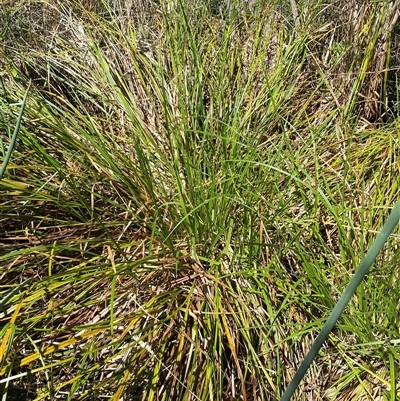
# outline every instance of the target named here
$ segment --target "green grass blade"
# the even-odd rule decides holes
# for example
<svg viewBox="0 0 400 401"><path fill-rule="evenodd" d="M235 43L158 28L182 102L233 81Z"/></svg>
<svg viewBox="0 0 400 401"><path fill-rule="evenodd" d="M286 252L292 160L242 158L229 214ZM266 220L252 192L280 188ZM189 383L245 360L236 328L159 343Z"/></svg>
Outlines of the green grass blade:
<svg viewBox="0 0 400 401"><path fill-rule="evenodd" d="M19 133L23 115L27 100L28 93L30 88L30 82L25 93L17 120L14 130L14 131L10 140L9 146L3 160L3 162L0 168L0 181L3 177L5 172L13 151L18 134Z"/></svg>

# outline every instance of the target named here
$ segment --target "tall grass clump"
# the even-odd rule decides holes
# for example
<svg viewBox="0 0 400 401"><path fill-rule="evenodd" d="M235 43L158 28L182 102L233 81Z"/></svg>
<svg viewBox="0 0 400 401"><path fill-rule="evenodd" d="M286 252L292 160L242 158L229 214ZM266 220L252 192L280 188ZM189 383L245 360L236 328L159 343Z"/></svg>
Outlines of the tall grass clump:
<svg viewBox="0 0 400 401"><path fill-rule="evenodd" d="M155 2L52 1L5 3L0 15L2 22L0 124L5 151L16 131L15 145L0 183L0 387L4 400L278 400L399 196L399 123L396 107L397 82L393 73L399 65L392 44L398 40L397 3L357 1L351 14L343 2L212 2L176 0ZM397 278L399 231L392 235L303 382L296 399L396 400L399 362L397 301L400 290ZM27 92L23 113L20 105Z"/></svg>

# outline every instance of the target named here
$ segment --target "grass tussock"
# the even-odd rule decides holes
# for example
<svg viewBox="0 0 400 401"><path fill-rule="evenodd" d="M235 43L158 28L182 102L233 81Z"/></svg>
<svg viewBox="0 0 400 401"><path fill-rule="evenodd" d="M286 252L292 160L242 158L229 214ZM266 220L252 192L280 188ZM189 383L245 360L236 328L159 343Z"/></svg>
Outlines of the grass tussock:
<svg viewBox="0 0 400 401"><path fill-rule="evenodd" d="M338 1L287 2L263 1L245 3L236 1L86 2L52 0L1 4L0 119L3 175L0 181L0 385L4 400L278 400L399 196L398 45L399 41L398 2ZM396 400L399 364L398 274L399 230L390 239L301 385L297 400ZM13 153L6 164L6 154L11 145Z"/></svg>

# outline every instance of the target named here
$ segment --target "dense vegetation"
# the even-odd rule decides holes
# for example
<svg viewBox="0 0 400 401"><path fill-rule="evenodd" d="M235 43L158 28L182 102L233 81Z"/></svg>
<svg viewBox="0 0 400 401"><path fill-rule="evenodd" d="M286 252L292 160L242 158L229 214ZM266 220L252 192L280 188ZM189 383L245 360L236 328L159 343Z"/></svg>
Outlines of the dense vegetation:
<svg viewBox="0 0 400 401"><path fill-rule="evenodd" d="M399 52L399 1L334 0L292 1L237 1L173 0L149 1L42 0L1 1L0 11L0 128L3 168L15 129L16 141L0 186L0 400L278 400L400 194L398 90ZM400 324L399 229L392 235L296 393L295 400L398 400Z"/></svg>

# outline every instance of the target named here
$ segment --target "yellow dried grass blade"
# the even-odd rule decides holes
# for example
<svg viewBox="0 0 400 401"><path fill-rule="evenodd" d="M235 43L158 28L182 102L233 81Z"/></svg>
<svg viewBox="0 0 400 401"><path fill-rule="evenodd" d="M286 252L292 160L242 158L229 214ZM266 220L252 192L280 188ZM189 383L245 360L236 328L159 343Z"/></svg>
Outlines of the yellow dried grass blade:
<svg viewBox="0 0 400 401"><path fill-rule="evenodd" d="M38 359L42 356L48 355L56 351L58 351L78 342L79 341L89 338L108 329L103 328L101 329L95 329L73 337L60 343L56 345L53 345L49 347L41 353L35 353L24 358L20 361L19 366L20 367L24 366ZM8 365L0 369L0 376L4 375L9 369L12 365Z"/></svg>
<svg viewBox="0 0 400 401"><path fill-rule="evenodd" d="M9 341L9 339L12 339L12 335L15 330L15 323L23 302L23 299L21 299L16 308L13 314L9 323L9 326L6 331L2 340L2 342L0 346L0 360L1 364L3 364L6 358Z"/></svg>
<svg viewBox="0 0 400 401"><path fill-rule="evenodd" d="M112 399L112 401L118 401L120 400L124 389L130 375L130 369L126 369L125 373L120 385L119 386Z"/></svg>

